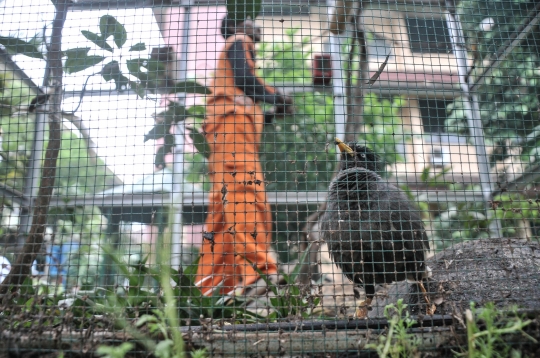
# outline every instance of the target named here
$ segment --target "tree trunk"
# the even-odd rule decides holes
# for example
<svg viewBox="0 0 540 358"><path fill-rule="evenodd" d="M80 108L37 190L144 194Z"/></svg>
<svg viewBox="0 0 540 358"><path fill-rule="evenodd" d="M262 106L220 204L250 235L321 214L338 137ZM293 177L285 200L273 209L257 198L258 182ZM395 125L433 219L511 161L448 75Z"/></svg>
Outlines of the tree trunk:
<svg viewBox="0 0 540 358"><path fill-rule="evenodd" d="M63 27L66 19L68 0L53 0L56 10L52 28L51 42L48 48L47 55L48 67L51 72L50 82L52 89L49 101L49 138L42 170L42 175L39 189L35 204L31 229L20 253L9 274L0 286L0 294L6 294L10 291L16 291L29 275L32 264L42 247L49 204L54 186L56 173L56 165L61 143L61 119L62 83L63 72L62 65L62 53L61 48Z"/></svg>
<svg viewBox="0 0 540 358"><path fill-rule="evenodd" d="M366 39L361 20L362 3L354 19L354 25L353 36L354 42L352 48L356 44L359 50L359 57L358 55L359 66L357 74L358 79L355 86L352 82L352 60L353 50L351 48L349 69L347 79L347 113L346 134L345 141L353 141L357 140L363 121L363 108L364 90L366 86L367 73L368 69L367 52L365 39Z"/></svg>

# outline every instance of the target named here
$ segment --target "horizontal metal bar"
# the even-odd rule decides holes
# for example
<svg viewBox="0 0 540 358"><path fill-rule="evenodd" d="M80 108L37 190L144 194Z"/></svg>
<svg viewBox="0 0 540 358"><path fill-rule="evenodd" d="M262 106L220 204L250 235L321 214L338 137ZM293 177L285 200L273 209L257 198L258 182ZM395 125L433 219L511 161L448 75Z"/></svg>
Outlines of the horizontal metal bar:
<svg viewBox="0 0 540 358"><path fill-rule="evenodd" d="M540 165L537 165L527 170L518 177L506 184L495 190L491 195L494 196L510 190L515 191L520 191L524 190L527 186L540 180Z"/></svg>
<svg viewBox="0 0 540 358"><path fill-rule="evenodd" d="M322 353L345 353L349 351L356 353L366 352L365 347L369 345L377 345L379 341L379 335L384 332L381 330L327 330L318 332L257 332L249 333L237 331L222 332L216 331L212 332L190 333L184 334L186 340L197 347L204 347L215 355L245 357L251 356L304 355ZM415 336L415 342L421 351L445 346L459 334L464 335L462 330L448 328L429 327L409 330L409 334Z"/></svg>
<svg viewBox="0 0 540 358"><path fill-rule="evenodd" d="M422 98L437 98L452 99L460 95L460 90L452 85L438 84L434 84L418 85L412 86L406 82L388 81L383 81L375 82L371 90L381 94L390 95L409 95ZM289 95L294 93L303 92L317 92L332 93L332 86L316 85L307 85L287 83L281 84L273 84L273 86L282 92ZM100 96L113 97L123 95L137 95L134 91L130 90L121 91L113 90L86 90L84 95L89 97ZM74 91L68 91L64 92L64 98L80 98L81 92L79 89Z"/></svg>
<svg viewBox="0 0 540 358"><path fill-rule="evenodd" d="M163 194L146 194L99 196L93 196L69 198L52 198L50 207L70 207L87 206L110 207L157 207L168 206L173 203L171 194L165 193ZM268 203L272 205L292 205L297 204L301 205L308 204L316 205L326 201L327 191L312 191L310 192L267 192ZM434 203L441 202L476 202L482 200L482 195L473 191L468 191L454 192L442 190L413 191L417 201ZM203 206L208 205L208 194L202 192L198 193L183 193L182 204L184 207L193 206Z"/></svg>
<svg viewBox="0 0 540 358"><path fill-rule="evenodd" d="M528 14L526 22L514 32L504 44L500 46L496 53L490 56L489 60L489 64L480 75L478 75L470 88L471 93L475 92L478 88L491 73L500 66L507 57L523 40L534 28L540 22L540 3L538 3L536 7Z"/></svg>
<svg viewBox="0 0 540 358"><path fill-rule="evenodd" d="M6 199L18 204L21 206L26 206L30 203L29 202L28 198L21 192L17 190L13 189L8 186L1 183L0 184L0 196L4 199Z"/></svg>
<svg viewBox="0 0 540 358"><path fill-rule="evenodd" d="M274 87L287 94L291 94L297 92L312 92L316 91L321 92L332 92L332 86L299 85L290 84L289 82L284 84L274 84ZM84 93L85 97L103 96L108 97L113 97L123 95L137 95L135 91L129 90L120 91L114 90L97 90L87 89ZM63 95L64 98L80 98L82 91L78 90L72 91L65 91Z"/></svg>
<svg viewBox="0 0 540 358"><path fill-rule="evenodd" d="M338 353L366 351L365 347L369 344L377 345L383 330L378 329L338 330L327 329L322 331L296 332L249 332L234 330L227 332L216 330L183 333L183 338L189 343L196 347L205 347L213 356L238 357L292 355L303 355L321 353ZM82 346L85 352L94 353L95 348L102 345L109 345L114 346L126 341L137 342L135 338L124 331L109 331L97 332L89 330L73 331L66 330L60 334L49 329L34 335L3 330L0 333L0 349L4 352L16 354L23 352L56 352L60 350L69 351L80 351ZM456 327L426 327L411 329L407 332L415 337L415 344L422 350L432 350L446 345L463 336L465 331Z"/></svg>
<svg viewBox="0 0 540 358"><path fill-rule="evenodd" d="M353 330L382 329L388 327L391 323L385 318L371 318L367 320L348 320L340 319L334 320L330 319L326 320L314 320L308 319L299 321L291 322L259 323L255 324L240 324L221 326L213 325L213 329L222 331L255 332L259 331L272 332L278 331L287 332L307 332L331 330ZM420 317L416 316L411 316L416 322L410 328L425 327L446 327L455 323L455 318L450 315L444 315L437 314L433 315ZM208 326L184 326L179 328L183 333L188 332L203 332L208 331Z"/></svg>
<svg viewBox="0 0 540 358"><path fill-rule="evenodd" d="M71 2L68 7L72 10L105 10L118 9L141 8L164 7L172 7L211 6L226 6L226 0L79 0L76 2ZM298 5L317 6L323 4L323 1L311 0L293 0L286 5ZM263 1L262 5L271 5L276 4L276 2L270 1Z"/></svg>

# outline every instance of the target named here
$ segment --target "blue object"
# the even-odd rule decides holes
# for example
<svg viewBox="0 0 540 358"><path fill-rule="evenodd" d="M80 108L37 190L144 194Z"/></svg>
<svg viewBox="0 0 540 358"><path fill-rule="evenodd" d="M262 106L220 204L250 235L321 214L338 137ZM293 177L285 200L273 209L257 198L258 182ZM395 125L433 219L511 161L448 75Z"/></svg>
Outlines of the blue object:
<svg viewBox="0 0 540 358"><path fill-rule="evenodd" d="M80 245L78 242L69 242L58 245L51 245L48 250L48 253L46 257L46 263L49 267L49 276L57 278L60 276L64 277L67 276L69 265L69 259L72 253L78 252ZM62 280L64 287L66 284L66 280Z"/></svg>

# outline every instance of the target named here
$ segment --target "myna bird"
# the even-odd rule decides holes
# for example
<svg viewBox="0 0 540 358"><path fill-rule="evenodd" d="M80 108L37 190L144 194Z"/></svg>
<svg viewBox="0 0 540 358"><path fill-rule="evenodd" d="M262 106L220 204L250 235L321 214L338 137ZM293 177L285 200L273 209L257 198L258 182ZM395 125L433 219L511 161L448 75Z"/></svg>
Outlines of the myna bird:
<svg viewBox="0 0 540 358"><path fill-rule="evenodd" d="M431 305L422 281L427 280L429 270L425 263L426 253L429 249L429 243L419 211L402 190L382 179L375 171L380 164L378 156L368 148L355 143L347 144L336 138L336 142L341 152L340 170L329 186L326 211L321 219L321 232L335 263L356 286L365 287L366 299L357 311L356 315L361 318L367 316L367 309L375 294L375 285L407 280L417 282L427 304L427 314L433 314L435 308ZM357 290L354 294L359 298Z"/></svg>

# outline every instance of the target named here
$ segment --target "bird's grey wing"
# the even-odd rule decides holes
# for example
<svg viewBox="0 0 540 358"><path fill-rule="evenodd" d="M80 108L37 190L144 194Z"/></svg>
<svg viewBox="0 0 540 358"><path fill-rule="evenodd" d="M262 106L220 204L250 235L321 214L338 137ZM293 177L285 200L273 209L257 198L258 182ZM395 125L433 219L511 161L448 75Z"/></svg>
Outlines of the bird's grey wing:
<svg viewBox="0 0 540 358"><path fill-rule="evenodd" d="M408 277L412 277L417 278L422 276L425 271L425 261L426 255L429 250L429 242L421 216L415 205L409 200L403 192L398 189L399 192L394 192L396 196L399 193L400 198L392 201L390 206L391 214L391 220L393 232L393 241L401 247L403 260L405 264L405 268Z"/></svg>

